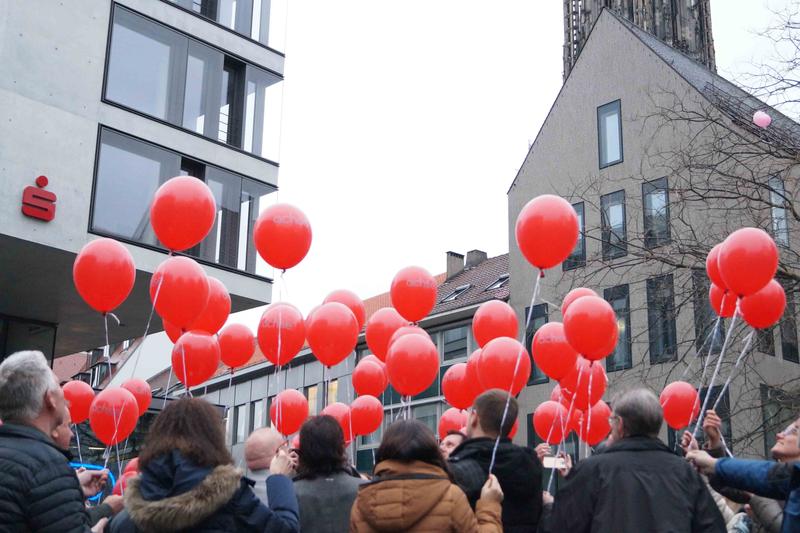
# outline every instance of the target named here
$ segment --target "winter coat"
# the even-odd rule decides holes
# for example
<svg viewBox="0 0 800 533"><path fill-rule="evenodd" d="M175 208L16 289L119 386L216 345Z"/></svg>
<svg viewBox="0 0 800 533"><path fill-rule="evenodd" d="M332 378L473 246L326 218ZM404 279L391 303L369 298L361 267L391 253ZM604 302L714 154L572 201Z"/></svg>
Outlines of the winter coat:
<svg viewBox="0 0 800 533"><path fill-rule="evenodd" d="M780 533L782 525L783 515L783 501L753 495L749 500L749 504L752 510L754 526L751 533Z"/></svg>
<svg viewBox="0 0 800 533"><path fill-rule="evenodd" d="M724 532L726 528L721 515L699 474L683 459L675 454L659 440L646 437L630 437L610 445L605 451L580 462L565 479L562 487L557 494L548 526L548 531L577 533L658 532Z"/></svg>
<svg viewBox="0 0 800 533"><path fill-rule="evenodd" d="M533 449L514 445L508 438L502 438L498 447L493 472L496 476L504 493L504 499L502 503L502 519L504 531L508 533L536 531L542 510L542 467ZM484 437L466 440L450 454L449 465L455 481L464 491L471 505L474 509L480 495L481 489L488 477L495 439Z"/></svg>
<svg viewBox="0 0 800 533"><path fill-rule="evenodd" d="M300 515L300 528L303 533L338 533L347 531L350 521L352 507L357 495L359 486L365 483L364 479L354 477L345 472L337 472L329 476L306 477L295 478L294 485L298 500Z"/></svg>
<svg viewBox="0 0 800 533"><path fill-rule="evenodd" d="M370 533L396 531L422 533L466 532L497 533L502 532L500 517L501 508L498 503L478 500L477 511L473 512L462 490L450 481L447 475L441 468L418 461L403 463L396 461L384 461L375 466L375 479L371 482L360 486L351 514L350 529L351 533Z"/></svg>
<svg viewBox="0 0 800 533"><path fill-rule="evenodd" d="M287 476L273 475L266 481L270 507L266 507L255 495L243 473L231 465L220 465L214 468L197 466L178 452L174 451L156 458L145 467L139 477L130 480L125 492L125 509L111 522L110 533L161 532L219 532L244 531L278 533L299 532L297 503L291 481Z"/></svg>
<svg viewBox="0 0 800 533"><path fill-rule="evenodd" d="M771 461L764 461L728 458L718 459L716 464L714 474L721 483L739 489L754 493L759 496L786 501L783 511L783 519L781 531L785 533L800 531L800 466L796 463L790 464L778 463Z"/></svg>
<svg viewBox="0 0 800 533"><path fill-rule="evenodd" d="M83 492L74 471L70 466L66 455L54 444L50 438L36 428L7 422L0 427L0 530L5 531L25 532L29 531L61 533L86 532L90 531L90 518L86 511Z"/></svg>

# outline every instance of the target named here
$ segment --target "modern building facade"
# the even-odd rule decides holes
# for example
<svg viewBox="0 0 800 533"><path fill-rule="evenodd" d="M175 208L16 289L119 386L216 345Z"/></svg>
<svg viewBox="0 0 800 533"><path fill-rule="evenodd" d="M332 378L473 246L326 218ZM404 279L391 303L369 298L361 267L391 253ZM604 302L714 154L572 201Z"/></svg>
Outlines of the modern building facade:
<svg viewBox="0 0 800 533"><path fill-rule="evenodd" d="M566 80L508 193L511 301L523 325L537 274L517 249L513 229L518 213L531 198L544 193L558 194L570 201L579 217L581 233L575 250L562 266L550 269L542 280L542 297L534 303L528 341L543 323L562 319L559 308L562 298L572 288L587 285L612 304L618 315L620 336L616 351L603 362L609 378L608 398L624 387L643 383L659 393L668 382L683 379L697 386L705 399L711 368L704 370L709 360L714 364L732 320L716 321L708 303L708 282L703 265L709 249L739 227L756 226L770 231L781 248L782 262L779 275L789 272L797 245L786 203L794 199L796 175L791 154L799 144L798 125L772 109L773 127L761 131L751 123L754 111L768 107L714 72L708 2L671 3L692 5L693 28L703 28L684 47L656 33L651 26L618 9L645 3L614 1L616 8L590 12L595 20L590 33L575 32L567 18L565 46L581 53L565 62ZM796 286L785 276L788 303L784 318L777 327L752 334L751 352L718 405L730 448L737 454L763 455L774 440L774 434L797 416L800 369L795 312ZM737 319L717 384L710 392L709 406L714 404L750 333ZM529 386L522 392L521 401L527 414L548 397L555 383L535 368ZM681 29L688 18L663 10L661 23ZM520 439L535 442L530 425L524 425ZM662 436L674 445L674 431Z"/></svg>
<svg viewBox="0 0 800 533"><path fill-rule="evenodd" d="M227 1L207 0L92 0L60 3L35 0L0 3L0 58L5 74L0 82L0 184L4 192L0 207L0 357L22 348L41 348L51 359L107 345L102 317L82 301L72 285L72 262L83 245L101 235L122 241L134 257L138 272L133 292L116 313L122 323L108 322L111 345L142 336L151 308L148 287L151 274L168 255L149 227L149 206L154 191L170 177L189 174L207 183L217 200L217 222L206 240L185 253L198 260L209 275L220 279L230 291L234 313L269 302L272 284L259 266L251 235L256 217L277 187L281 100L284 60L282 49L285 3L278 0ZM149 331L162 330L157 316Z"/></svg>

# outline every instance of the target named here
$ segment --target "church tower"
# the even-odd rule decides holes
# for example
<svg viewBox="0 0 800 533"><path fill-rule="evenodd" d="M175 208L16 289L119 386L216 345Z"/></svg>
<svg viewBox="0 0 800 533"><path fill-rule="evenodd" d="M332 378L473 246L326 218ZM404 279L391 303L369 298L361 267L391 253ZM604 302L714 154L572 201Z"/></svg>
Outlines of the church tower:
<svg viewBox="0 0 800 533"><path fill-rule="evenodd" d="M564 0L564 80L568 76L578 57L594 24L603 8L609 9L706 66L712 71L716 70L710 11L710 0Z"/></svg>

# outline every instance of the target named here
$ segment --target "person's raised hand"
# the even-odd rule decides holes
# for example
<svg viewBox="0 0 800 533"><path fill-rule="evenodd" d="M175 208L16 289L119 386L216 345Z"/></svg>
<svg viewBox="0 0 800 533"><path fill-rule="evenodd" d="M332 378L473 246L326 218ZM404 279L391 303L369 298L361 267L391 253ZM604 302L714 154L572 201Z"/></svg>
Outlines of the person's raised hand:
<svg viewBox="0 0 800 533"><path fill-rule="evenodd" d="M686 453L686 460L690 462L702 473L709 475L713 473L718 460L710 456L707 452L700 450L693 450Z"/></svg>
<svg viewBox="0 0 800 533"><path fill-rule="evenodd" d="M564 468L559 468L558 471L561 476L565 478L570 472L573 466L573 463L570 455L563 451L559 453L559 457L563 457L565 464Z"/></svg>
<svg viewBox="0 0 800 533"><path fill-rule="evenodd" d="M699 446L697 441L688 430L684 432L681 438L680 445L686 454L687 453L694 450L698 450Z"/></svg>
<svg viewBox="0 0 800 533"><path fill-rule="evenodd" d="M108 470L87 470L89 469L76 473L78 479L85 497L92 497L102 490L108 478Z"/></svg>
<svg viewBox="0 0 800 533"><path fill-rule="evenodd" d="M103 503L107 504L111 507L113 514L118 514L124 507L124 500L123 496L113 494L106 497L103 501Z"/></svg>
<svg viewBox="0 0 800 533"><path fill-rule="evenodd" d="M500 503L503 501L504 495L499 483L495 475L491 474L481 489L481 494L480 498L492 502Z"/></svg>
<svg viewBox="0 0 800 533"><path fill-rule="evenodd" d="M554 502L554 497L547 491L542 491L542 495L543 505L547 506L548 505L552 505Z"/></svg>
<svg viewBox="0 0 800 533"><path fill-rule="evenodd" d="M542 462L544 457L551 454L551 449L548 443L541 443L535 447L535 451L540 463Z"/></svg>
<svg viewBox="0 0 800 533"><path fill-rule="evenodd" d="M285 448L280 448L272 460L269 468L271 474L280 474L282 475L291 476L293 472L292 461L288 453Z"/></svg>
<svg viewBox="0 0 800 533"><path fill-rule="evenodd" d="M707 438L707 449L716 449L722 447L721 432L722 422L720 418L714 410L708 410L705 415L702 426Z"/></svg>

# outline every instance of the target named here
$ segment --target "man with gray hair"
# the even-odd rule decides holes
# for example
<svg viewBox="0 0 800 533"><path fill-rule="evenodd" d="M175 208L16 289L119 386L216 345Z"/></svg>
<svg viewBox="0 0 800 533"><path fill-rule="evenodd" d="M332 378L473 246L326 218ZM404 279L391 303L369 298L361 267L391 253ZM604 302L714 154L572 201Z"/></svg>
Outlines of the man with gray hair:
<svg viewBox="0 0 800 533"><path fill-rule="evenodd" d="M84 497L93 495L99 488L99 478L92 473L80 481L69 464L66 456L51 439L49 435L66 419L67 407L62 390L42 353L37 351L23 351L11 355L0 364L0 418L4 422L0 429L0 529L7 531L29 531L61 533L102 531L108 519L104 518L91 530L90 519L84 504Z"/></svg>
<svg viewBox="0 0 800 533"><path fill-rule="evenodd" d="M279 450L286 442L284 437L275 429L271 427L263 427L252 432L245 442L244 455L248 470L247 477L255 482L253 489L256 495L264 504L268 505L266 486L266 480L270 473L270 464Z"/></svg>
<svg viewBox="0 0 800 533"><path fill-rule="evenodd" d="M661 405L653 392L644 388L637 388L620 394L612 403L611 434L607 448L601 453L580 462L567 476L561 489L557 494L547 531L600 532L646 531L651 532L725 532L725 524L721 515L699 474L658 439L663 417Z"/></svg>

